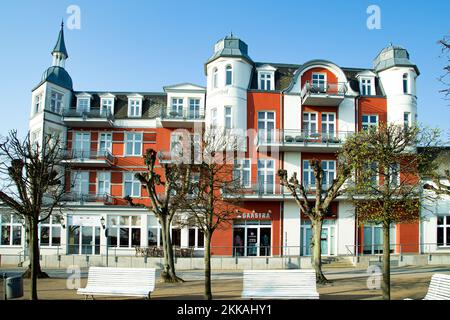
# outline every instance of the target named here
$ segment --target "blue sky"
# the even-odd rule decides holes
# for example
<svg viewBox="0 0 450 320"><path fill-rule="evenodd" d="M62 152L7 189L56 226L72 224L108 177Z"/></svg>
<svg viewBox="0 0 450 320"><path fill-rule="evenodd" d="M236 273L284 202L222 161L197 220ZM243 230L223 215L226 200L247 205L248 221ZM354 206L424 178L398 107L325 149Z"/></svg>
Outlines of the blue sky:
<svg viewBox="0 0 450 320"><path fill-rule="evenodd" d="M408 48L412 62L417 64L421 72L417 85L419 121L426 125L450 131L450 104L438 91L444 87L437 79L443 72L445 61L436 42L450 31L450 1L367 1L363 0L333 1L245 1L241 0L213 1L82 1L78 0L64 1L16 1L0 2L1 77L0 90L1 101L0 135L6 134L9 129L17 128L23 135L27 131L32 88L38 83L42 74L51 64L50 52L55 44L61 19L67 20L69 16L66 12L68 5L78 5L81 10L81 29L65 30L66 45L69 55L66 67L74 82L74 90L161 91L164 85L187 82L205 85L203 64L211 54L214 43L231 31L249 45L249 54L254 61L262 61L301 64L311 59L324 58L346 67L372 67L372 61L381 49L391 42ZM367 6L377 4L381 10L381 30L369 30L366 26Z"/></svg>

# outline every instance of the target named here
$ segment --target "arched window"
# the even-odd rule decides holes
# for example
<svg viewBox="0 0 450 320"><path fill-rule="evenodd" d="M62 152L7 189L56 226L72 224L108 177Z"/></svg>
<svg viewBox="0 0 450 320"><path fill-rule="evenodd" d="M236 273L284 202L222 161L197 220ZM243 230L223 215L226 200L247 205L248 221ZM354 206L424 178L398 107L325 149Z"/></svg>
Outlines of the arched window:
<svg viewBox="0 0 450 320"><path fill-rule="evenodd" d="M404 94L408 94L409 93L408 90L408 74L406 73L404 74L403 75L403 92Z"/></svg>
<svg viewBox="0 0 450 320"><path fill-rule="evenodd" d="M229 64L227 67L226 65L226 85L232 85L232 68Z"/></svg>
<svg viewBox="0 0 450 320"><path fill-rule="evenodd" d="M213 81L212 79L213 83L211 84L213 84L213 88L217 88L218 86L218 72L217 68L214 68L213 71Z"/></svg>

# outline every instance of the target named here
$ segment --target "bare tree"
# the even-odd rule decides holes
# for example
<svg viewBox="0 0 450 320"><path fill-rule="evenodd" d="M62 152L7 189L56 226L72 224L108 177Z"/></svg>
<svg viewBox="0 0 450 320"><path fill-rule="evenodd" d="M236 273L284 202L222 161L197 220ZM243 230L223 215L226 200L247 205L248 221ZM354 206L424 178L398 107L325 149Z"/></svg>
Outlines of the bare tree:
<svg viewBox="0 0 450 320"><path fill-rule="evenodd" d="M447 79L447 77L450 73L450 46L449 39L450 41L450 36L445 36L440 40L439 39L438 43L441 47L441 51L442 53L445 57L447 59L446 64L443 69L444 70L444 74L443 75L439 77L439 82L440 81L447 87L439 91L445 94L446 99L449 99L450 93L450 84Z"/></svg>
<svg viewBox="0 0 450 320"><path fill-rule="evenodd" d="M361 132L354 137L366 148L361 149L355 157L349 159L349 163L357 172L356 178L347 189L347 194L355 205L359 223L367 222L378 223L382 225L383 235L382 291L383 299L390 299L390 224L417 221L420 217L420 193L421 189L420 170L426 171L429 164L428 158L424 155L416 152L416 145L428 146L436 141L437 136L433 134L422 134L417 127L406 128L401 125L389 124L381 124L378 130L370 130Z"/></svg>
<svg viewBox="0 0 450 320"><path fill-rule="evenodd" d="M44 134L42 146L31 141L29 135L22 141L18 136L14 129L0 144L0 174L6 178L0 192L0 198L25 224L28 243L30 262L27 273L31 276L31 299L37 300L37 277L48 277L41 269L39 259L39 240L38 227L40 223L50 218L56 209L61 207L65 189L63 185L65 171L62 161L62 155L59 138Z"/></svg>
<svg viewBox="0 0 450 320"><path fill-rule="evenodd" d="M425 178L431 179L432 183L424 183L424 189L430 190L439 195L445 195L450 196L450 148L448 147L446 148L431 148L423 149L422 153L428 156L432 166L430 172L425 172Z"/></svg>
<svg viewBox="0 0 450 320"><path fill-rule="evenodd" d="M204 261L205 271L205 277L204 298L210 300L213 298L211 286L211 240L215 230L227 227L232 219L236 217L237 205L241 200L242 187L239 182L239 178L233 174L233 160L236 155L239 145L237 138L224 133L221 129L207 131L203 136L201 140L203 155L202 159L196 161L192 165L191 175L198 174L198 179L191 179L192 183L190 189L191 197L187 199L184 207L188 210L188 215L185 219L186 223L193 226L197 226L203 232L205 239Z"/></svg>
<svg viewBox="0 0 450 320"><path fill-rule="evenodd" d="M138 180L144 185L150 197L151 205L148 209L155 214L161 226L164 257L164 267L161 276L164 282L184 282L181 278L177 276L175 271L174 254L170 233L171 229L170 227L175 215L180 208L180 205L184 203L183 199L187 193L189 186L190 166L182 163L166 162L160 160L159 164L162 166L165 182L157 171L155 166L157 157L157 152L152 149L147 149L144 157L147 168L147 172L135 174Z"/></svg>
<svg viewBox="0 0 450 320"><path fill-rule="evenodd" d="M337 163L337 175L333 181L327 181L320 160L314 159L310 160L309 164L313 171L314 177L314 189L310 192L311 186L305 185L298 180L296 172L292 173L290 179L286 170L280 169L278 173L280 184L286 188L296 201L301 213L305 215L311 222L313 234L311 242L312 254L312 263L316 272L316 281L319 283L325 283L330 282L325 276L322 271L321 246L321 237L323 221L330 207L331 202L340 196L345 195L345 183L351 177L352 171L348 160L356 155L361 147L356 139L349 137L344 144L341 150L336 153Z"/></svg>

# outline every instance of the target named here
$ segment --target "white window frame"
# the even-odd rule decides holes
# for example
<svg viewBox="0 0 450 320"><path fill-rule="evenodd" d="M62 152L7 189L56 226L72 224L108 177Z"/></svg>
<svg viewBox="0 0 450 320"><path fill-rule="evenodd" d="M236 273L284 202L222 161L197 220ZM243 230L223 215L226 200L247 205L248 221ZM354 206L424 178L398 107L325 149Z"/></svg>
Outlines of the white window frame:
<svg viewBox="0 0 450 320"><path fill-rule="evenodd" d="M234 177L233 179L237 180L239 179L240 186L244 188L250 188L251 186L251 159L249 158L245 158L243 159L235 159L234 162L234 169L233 171ZM244 181L243 178L243 174L244 172L248 172L248 181Z"/></svg>
<svg viewBox="0 0 450 320"><path fill-rule="evenodd" d="M142 155L143 143L143 133L141 132L125 132L124 147L124 155L127 156L140 156ZM139 150L136 150L136 144L139 143ZM131 143L131 150L128 150L128 147Z"/></svg>
<svg viewBox="0 0 450 320"><path fill-rule="evenodd" d="M82 96L77 96L77 102L76 111L79 113L85 113L90 112L90 97L84 95ZM84 104L85 102L85 106Z"/></svg>
<svg viewBox="0 0 450 320"><path fill-rule="evenodd" d="M101 196L108 195L111 193L111 172L109 171L97 171L96 191L97 195L97 196ZM100 191L100 187L102 184L105 191L106 192L101 193Z"/></svg>
<svg viewBox="0 0 450 320"><path fill-rule="evenodd" d="M439 248L450 247L450 241L448 244L447 239L447 232L450 232L450 223L447 223L447 217L450 221L449 215L441 215L437 218L436 223L436 243ZM438 229L441 228L443 229L443 241L442 245L439 245L437 240L439 239L437 237L438 233ZM443 224L439 224L439 218L442 218L443 220Z"/></svg>
<svg viewBox="0 0 450 320"><path fill-rule="evenodd" d="M33 110L34 114L37 114L42 111L42 100L43 94L41 93L35 95L34 100L33 106L34 106Z"/></svg>
<svg viewBox="0 0 450 320"><path fill-rule="evenodd" d="M403 94L410 94L410 86L409 88L410 77L408 73L403 73L402 76L402 90Z"/></svg>
<svg viewBox="0 0 450 320"><path fill-rule="evenodd" d="M212 77L212 87L213 89L217 89L218 87L218 68L216 67L213 68Z"/></svg>
<svg viewBox="0 0 450 320"><path fill-rule="evenodd" d="M227 65L225 68L225 86L229 86L233 85L233 67L231 65ZM228 83L228 75L230 72L230 83Z"/></svg>
<svg viewBox="0 0 450 320"><path fill-rule="evenodd" d="M259 71L258 74L258 90L266 90L264 91L274 90L274 72L264 71Z"/></svg>
<svg viewBox="0 0 450 320"><path fill-rule="evenodd" d="M274 140L275 138L275 134L277 129L276 126L276 112L272 110L261 110L257 112L257 114L258 136L261 141L266 142L270 142ZM273 124L273 128L271 132L268 130L268 126L269 122ZM268 114L273 114L273 118L271 119L269 118ZM264 123L264 128L260 128L260 124ZM264 117L260 117L261 114L264 114Z"/></svg>
<svg viewBox="0 0 450 320"><path fill-rule="evenodd" d="M55 220L57 219L57 216L56 216L52 214L47 222L41 222L39 225L39 238L41 241L42 237L42 233L41 235L42 229L44 227L48 227L49 229L49 243L47 244L43 244L40 240L39 245L43 247L55 247L61 246L62 242L62 227L60 222ZM58 228L59 230L59 238L60 238L59 242L60 243L55 245L53 242L53 228Z"/></svg>
<svg viewBox="0 0 450 320"><path fill-rule="evenodd" d="M365 96L369 96L373 95L373 89L372 91L373 85L373 78L360 78L360 91L361 95Z"/></svg>
<svg viewBox="0 0 450 320"><path fill-rule="evenodd" d="M217 127L217 108L212 108L211 111L211 127L212 129L216 129Z"/></svg>
<svg viewBox="0 0 450 320"><path fill-rule="evenodd" d="M0 213L0 247L21 247L23 244L23 235L24 230L23 226L21 222L17 222L19 218L15 215L10 213ZM14 227L20 227L20 244L13 244L13 235ZM3 244L3 228L4 226L8 227L9 225L9 243L7 244ZM3 215L10 215L9 222L3 222Z"/></svg>
<svg viewBox="0 0 450 320"><path fill-rule="evenodd" d="M196 249L204 249L205 241L204 242L205 238L203 233L203 246L200 246L198 245L199 241L199 231L202 232L203 232L201 228L197 227L189 227L188 230L188 238L187 245L190 249L192 246L190 246L190 230L194 230L194 244L193 248Z"/></svg>
<svg viewBox="0 0 450 320"><path fill-rule="evenodd" d="M89 194L90 176L90 172L86 170L81 170L77 171L72 171L71 174L71 192L76 194L78 197Z"/></svg>
<svg viewBox="0 0 450 320"><path fill-rule="evenodd" d="M114 113L114 98L104 97L102 97L100 103L100 115L107 114L105 110L110 110L110 114L113 115Z"/></svg>
<svg viewBox="0 0 450 320"><path fill-rule="evenodd" d="M143 99L141 97L137 97L133 96L134 97L128 97L128 117L133 118L137 118L142 117L142 103Z"/></svg>
<svg viewBox="0 0 450 320"><path fill-rule="evenodd" d="M51 90L50 99L50 111L59 114L61 114L63 110L64 106L64 93L61 92L53 89Z"/></svg>
<svg viewBox="0 0 450 320"><path fill-rule="evenodd" d="M81 131L75 131L73 132L72 133L72 148L73 156L77 158L90 158L91 150L91 132Z"/></svg>
<svg viewBox="0 0 450 320"><path fill-rule="evenodd" d="M307 188L313 189L314 190L316 186L315 183L316 183L315 179L314 172L309 163L309 160L302 160L302 185ZM306 176L309 179L305 179ZM305 181L308 180L309 182Z"/></svg>
<svg viewBox="0 0 450 320"><path fill-rule="evenodd" d="M98 145L98 153L102 152L107 151L111 153L112 151L112 133L110 132L99 132ZM102 148L102 143L106 144L105 145L105 148ZM105 136L106 138L106 139L104 138Z"/></svg>
<svg viewBox="0 0 450 320"><path fill-rule="evenodd" d="M108 216L108 231L114 228L116 232L115 236L116 236L117 241L116 245L109 245L110 247L117 248L133 248L132 237L133 229L140 229L140 233L139 246L142 246L142 233L143 231L142 220L146 216L128 215L120 215L116 216ZM128 244L124 246L121 246L120 243L121 228L128 228ZM128 217L128 224L121 224L121 217ZM133 224L133 217L137 218L139 222L137 225ZM111 223L112 218L118 219L116 224Z"/></svg>
<svg viewBox="0 0 450 320"><path fill-rule="evenodd" d="M327 91L327 73L321 72L313 72L311 76L311 86L317 87L318 88L325 92ZM321 76L323 76L323 79L320 79ZM314 78L317 77L316 79Z"/></svg>
<svg viewBox="0 0 450 320"><path fill-rule="evenodd" d="M178 118L179 117L183 117L184 115L184 98L176 97L172 97L171 102L171 108L170 112L176 112Z"/></svg>
<svg viewBox="0 0 450 320"><path fill-rule="evenodd" d="M401 173L401 167L399 163L394 163L390 165L389 166L389 178L391 185L398 186L400 185L400 181L401 181L400 177ZM393 170L394 165L396 168ZM395 181L394 179L395 177Z"/></svg>
<svg viewBox="0 0 450 320"><path fill-rule="evenodd" d="M275 173L275 166L276 164L274 159L258 159L258 168L257 166L258 174L258 185L263 187L263 190L259 190L261 191L265 194L274 194L275 192L275 184L276 180ZM271 187L268 185L268 181L267 177L272 175L273 179L272 178L273 182L272 189L268 189ZM261 174L264 178L264 181L260 181L260 178ZM269 163L271 162L272 166L270 169ZM264 164L261 167L260 164Z"/></svg>
<svg viewBox="0 0 450 320"><path fill-rule="evenodd" d="M367 130L370 128L375 128L375 130L378 130L379 122L379 115L377 114L363 114L361 118L361 126L362 130ZM376 117L376 121L374 124L371 120L371 117L375 117L374 116ZM368 121L364 121L364 117L368 117L367 118ZM366 126L368 128L363 128Z"/></svg>
<svg viewBox="0 0 450 320"><path fill-rule="evenodd" d="M330 136L335 136L337 132L336 127L336 113L334 112L322 112L321 115L321 131L322 135L325 134L329 135ZM333 124L333 128L332 133L330 129L329 131L329 126ZM330 116L331 115L332 115L334 120L332 121L329 120ZM327 117L326 118L324 122L323 116ZM323 129L325 124L325 132Z"/></svg>
<svg viewBox="0 0 450 320"><path fill-rule="evenodd" d="M191 119L200 119L201 112L200 109L200 98L189 98L189 109L188 118Z"/></svg>
<svg viewBox="0 0 450 320"><path fill-rule="evenodd" d="M140 182L135 176L136 171L127 171L123 172L123 197L128 196L126 193L126 186L127 184L131 184L131 193L129 196L132 198L140 198L141 196L141 190L142 186ZM137 194L135 189L135 188L137 188Z"/></svg>
<svg viewBox="0 0 450 320"><path fill-rule="evenodd" d="M404 112L403 123L404 121L404 128L407 129L405 128L410 128L411 126L411 112Z"/></svg>
<svg viewBox="0 0 450 320"><path fill-rule="evenodd" d="M322 160L321 162L321 166L324 172L324 178L322 182L322 187L325 188L323 187L329 188L332 184L334 179L336 179L337 174L336 161L334 160ZM330 164L332 164L334 169L330 169ZM326 176L326 185L324 182Z"/></svg>
<svg viewBox="0 0 450 320"><path fill-rule="evenodd" d="M224 125L225 129L232 129L233 127L233 107L228 105L224 107ZM229 110L229 115L228 113Z"/></svg>
<svg viewBox="0 0 450 320"><path fill-rule="evenodd" d="M311 134L318 133L318 113L316 112L303 112L302 115L302 132L307 135ZM311 115L315 115L315 120L311 120ZM315 126L315 130L312 130L312 124L316 125Z"/></svg>

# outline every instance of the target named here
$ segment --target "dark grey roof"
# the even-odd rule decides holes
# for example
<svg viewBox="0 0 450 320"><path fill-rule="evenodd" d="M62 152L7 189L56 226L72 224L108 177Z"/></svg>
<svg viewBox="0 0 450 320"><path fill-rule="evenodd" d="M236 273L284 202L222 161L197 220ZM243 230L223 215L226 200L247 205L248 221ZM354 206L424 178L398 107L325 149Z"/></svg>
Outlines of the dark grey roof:
<svg viewBox="0 0 450 320"><path fill-rule="evenodd" d="M267 62L255 62L255 67L253 72L251 81L250 85L250 89L257 90L258 88L258 76L256 70L256 68L260 67L264 65L268 65L276 68L275 75L275 91L280 91L286 89L290 84L293 78L295 71L302 65L296 64L277 63Z"/></svg>
<svg viewBox="0 0 450 320"><path fill-rule="evenodd" d="M250 63L253 64L252 60L248 54L248 48L247 44L243 41L236 37L231 34L230 36L227 36L216 43L214 47L214 54L206 61L205 65L215 60L220 57L240 57L246 60Z"/></svg>
<svg viewBox="0 0 450 320"><path fill-rule="evenodd" d="M409 59L409 54L407 50L399 46L395 46L391 44L389 46L381 50L381 51L373 61L373 67L375 72L379 72L395 66L400 66L413 67L419 76L420 73L416 65L412 63Z"/></svg>
<svg viewBox="0 0 450 320"><path fill-rule="evenodd" d="M44 72L42 76L41 81L37 86L37 87L41 85L43 82L47 81L69 90L73 90L73 83L71 78L67 71L63 68L58 66L53 66L51 67L50 67Z"/></svg>
<svg viewBox="0 0 450 320"><path fill-rule="evenodd" d="M63 53L68 59L68 55L67 50L65 44L64 37L64 33L63 28L64 24L62 22L61 26L61 30L60 30L56 45L55 46L52 52L52 54L56 52Z"/></svg>
<svg viewBox="0 0 450 320"><path fill-rule="evenodd" d="M124 119L128 118L128 96L131 95L138 94L143 96L142 103L142 119L153 119L158 117L161 113L161 108L167 105L167 95L163 92L116 92L110 91L106 92L78 91L74 93L71 105L71 109L76 109L77 100L76 95L82 93L86 93L91 94L91 101L90 110L100 110L100 96L108 93L115 95L114 110L114 115L115 119Z"/></svg>

